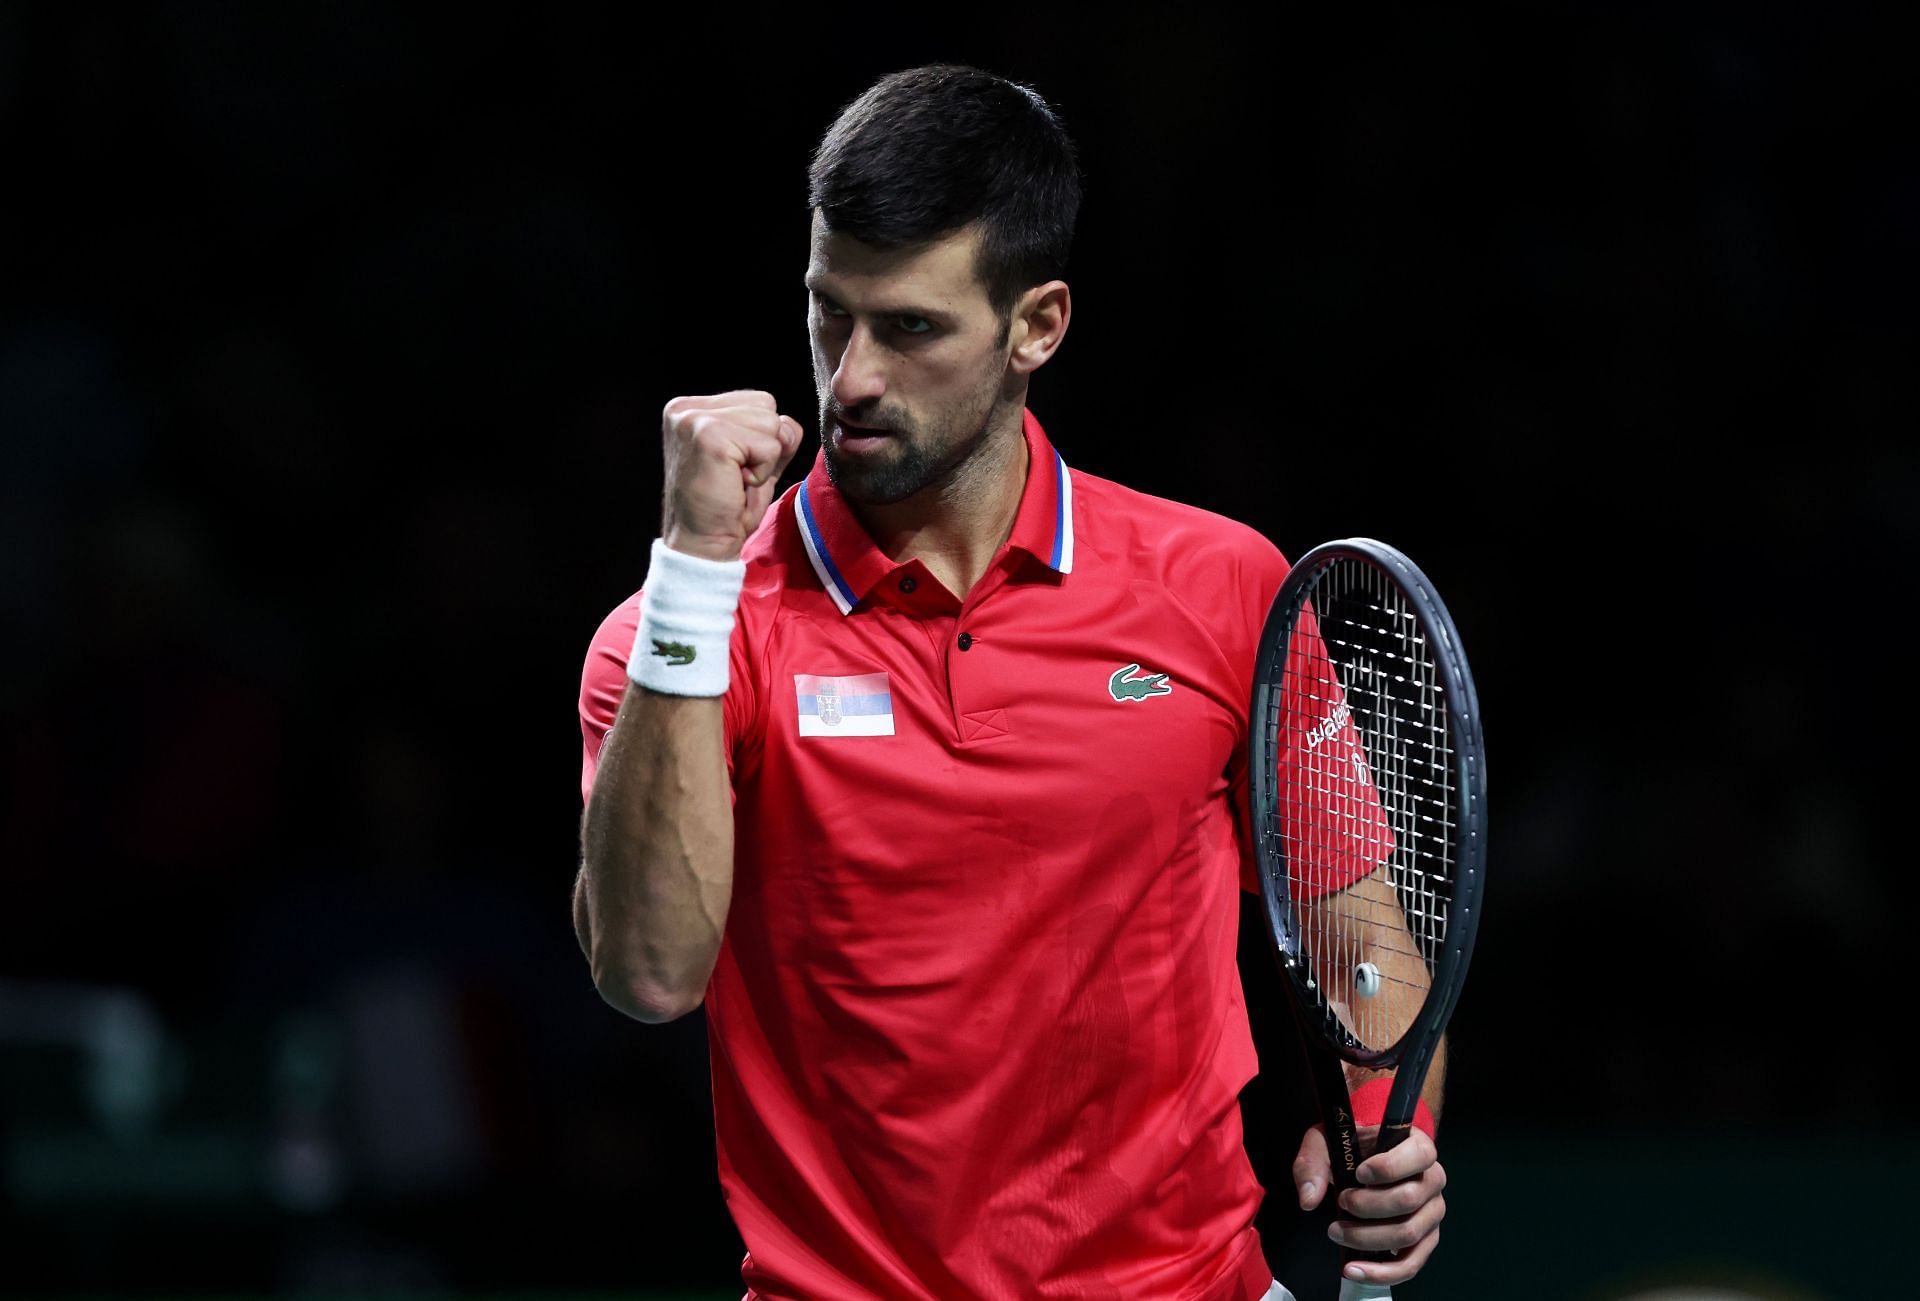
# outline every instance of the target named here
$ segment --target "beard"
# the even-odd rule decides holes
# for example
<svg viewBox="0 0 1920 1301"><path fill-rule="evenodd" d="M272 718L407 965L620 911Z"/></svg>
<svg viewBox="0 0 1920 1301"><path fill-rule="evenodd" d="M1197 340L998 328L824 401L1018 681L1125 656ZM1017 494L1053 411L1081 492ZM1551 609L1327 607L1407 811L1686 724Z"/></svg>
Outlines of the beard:
<svg viewBox="0 0 1920 1301"><path fill-rule="evenodd" d="M831 400L822 395L820 425L827 472L836 489L850 501L871 505L890 504L953 481L967 462L980 450L1002 406L996 389L988 388L964 403L920 422L902 410L879 407L870 412L848 413L848 418L888 432L890 438L873 452L854 456L843 451L831 431L836 422Z"/></svg>

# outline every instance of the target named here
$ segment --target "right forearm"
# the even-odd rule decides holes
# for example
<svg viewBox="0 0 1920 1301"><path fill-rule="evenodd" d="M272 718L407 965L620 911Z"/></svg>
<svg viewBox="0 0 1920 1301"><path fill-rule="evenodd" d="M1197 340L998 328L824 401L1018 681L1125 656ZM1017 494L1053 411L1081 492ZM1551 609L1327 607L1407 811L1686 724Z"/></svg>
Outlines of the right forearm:
<svg viewBox="0 0 1920 1301"><path fill-rule="evenodd" d="M732 881L732 811L723 745L720 698L663 695L635 685L629 688L600 754L592 795L584 817L582 890L587 922L588 955L597 989L615 1006L643 1020L668 1020L698 1005L717 957L730 900Z"/></svg>
<svg viewBox="0 0 1920 1301"><path fill-rule="evenodd" d="M716 395L675 397L662 411L662 447L666 473L661 536L653 546L635 651L660 656L627 665L638 672L601 747L583 827L581 894L585 918L576 917L599 991L609 1002L641 1020L667 1020L700 1003L719 953L732 890L732 801L724 746L723 699L729 676L730 638L744 571L741 549L768 513L782 472L801 443L802 427L764 390L738 390ZM669 689L657 693L637 681Z"/></svg>

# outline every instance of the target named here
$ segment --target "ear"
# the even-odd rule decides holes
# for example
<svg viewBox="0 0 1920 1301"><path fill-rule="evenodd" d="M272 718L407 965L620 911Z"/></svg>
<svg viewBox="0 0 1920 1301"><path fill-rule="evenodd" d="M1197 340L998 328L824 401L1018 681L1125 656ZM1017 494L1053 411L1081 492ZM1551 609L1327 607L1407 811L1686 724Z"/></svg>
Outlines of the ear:
<svg viewBox="0 0 1920 1301"><path fill-rule="evenodd" d="M1008 369L1015 374L1030 374L1046 362L1064 339L1069 324L1071 308L1069 287L1063 280L1053 280L1024 291L1014 306L1010 322Z"/></svg>

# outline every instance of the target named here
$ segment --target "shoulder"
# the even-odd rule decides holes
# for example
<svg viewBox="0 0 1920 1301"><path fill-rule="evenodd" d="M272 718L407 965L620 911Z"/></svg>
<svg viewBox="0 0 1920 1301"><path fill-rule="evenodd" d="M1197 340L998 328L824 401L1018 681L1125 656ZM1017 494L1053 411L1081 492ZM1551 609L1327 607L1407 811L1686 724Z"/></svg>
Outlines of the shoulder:
<svg viewBox="0 0 1920 1301"><path fill-rule="evenodd" d="M760 525L748 539L741 552L747 569L741 596L742 617L768 616L779 603L781 593L788 586L796 562L805 570L804 555L796 513L798 484L780 495L769 508Z"/></svg>
<svg viewBox="0 0 1920 1301"><path fill-rule="evenodd" d="M641 592L636 591L611 610L602 620L590 640L583 675L583 691L598 683L609 683L617 679L624 682L624 669L637 630Z"/></svg>
<svg viewBox="0 0 1920 1301"><path fill-rule="evenodd" d="M775 620L795 557L803 556L792 519L792 490L776 502L741 552L747 566L729 650L733 669L727 694L729 736L738 736L753 712L754 677L750 666ZM582 672L579 707L586 752L583 774L583 797L590 788L599 745L612 725L628 684L627 668L640 620L644 586L617 604L600 622L589 643Z"/></svg>
<svg viewBox="0 0 1920 1301"><path fill-rule="evenodd" d="M770 617L786 584L794 555L799 551L792 515L794 490L789 490L770 507L763 521L743 547L741 558L747 565L736 622L748 625ZM644 586L622 600L603 618L590 643L587 660L587 672L624 677L624 669L638 625Z"/></svg>
<svg viewBox="0 0 1920 1301"><path fill-rule="evenodd" d="M1158 581L1188 591L1272 597L1288 572L1288 560L1264 534L1247 524L1202 508L1141 492L1113 481L1072 470L1076 553L1106 563L1126 566L1134 580Z"/></svg>

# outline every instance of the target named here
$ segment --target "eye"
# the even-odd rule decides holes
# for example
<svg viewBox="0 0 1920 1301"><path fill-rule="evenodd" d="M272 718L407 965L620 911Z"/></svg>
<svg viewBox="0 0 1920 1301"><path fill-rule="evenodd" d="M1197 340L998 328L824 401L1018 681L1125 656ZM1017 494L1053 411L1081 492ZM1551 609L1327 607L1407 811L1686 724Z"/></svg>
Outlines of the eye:
<svg viewBox="0 0 1920 1301"><path fill-rule="evenodd" d="M815 300L823 316L835 318L841 318L847 315L845 310L828 298L815 294Z"/></svg>
<svg viewBox="0 0 1920 1301"><path fill-rule="evenodd" d="M896 318L896 324L904 333L916 335L929 333L933 328L932 323L923 317L914 315L907 315Z"/></svg>

